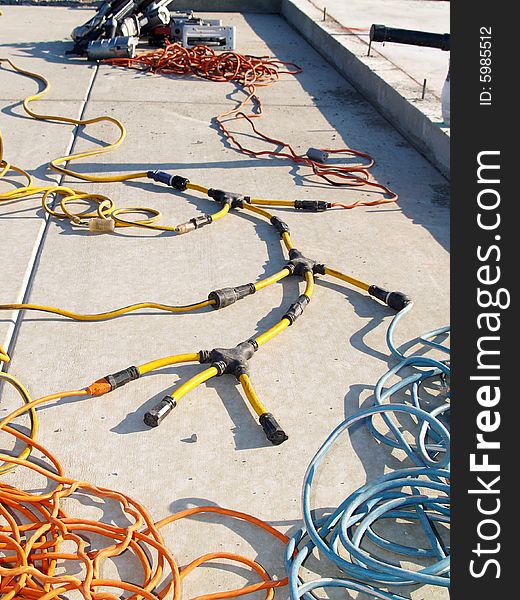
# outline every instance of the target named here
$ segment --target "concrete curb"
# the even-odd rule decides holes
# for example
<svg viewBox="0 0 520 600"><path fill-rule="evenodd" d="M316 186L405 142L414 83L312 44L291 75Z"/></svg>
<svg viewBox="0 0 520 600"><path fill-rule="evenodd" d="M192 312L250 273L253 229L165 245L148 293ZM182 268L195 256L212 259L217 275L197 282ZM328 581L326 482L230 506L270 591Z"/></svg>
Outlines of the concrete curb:
<svg viewBox="0 0 520 600"><path fill-rule="evenodd" d="M338 69L360 93L364 96L445 176L449 178L450 170L450 139L448 130L439 127L439 102L431 100L421 100L414 80L383 57L373 52L371 57L367 57L367 43L356 35L348 34L348 30L335 21L321 21L322 13L306 0L282 0L282 15L319 53Z"/></svg>

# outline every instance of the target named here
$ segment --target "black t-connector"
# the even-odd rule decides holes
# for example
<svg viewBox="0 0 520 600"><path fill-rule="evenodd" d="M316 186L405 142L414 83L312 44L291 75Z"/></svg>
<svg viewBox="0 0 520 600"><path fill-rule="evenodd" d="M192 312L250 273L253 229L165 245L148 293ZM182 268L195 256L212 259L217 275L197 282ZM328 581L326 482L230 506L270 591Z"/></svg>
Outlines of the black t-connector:
<svg viewBox="0 0 520 600"><path fill-rule="evenodd" d="M389 292L372 284L368 290L369 294L375 297L396 311L399 311L406 307L412 300L402 292L396 291Z"/></svg>
<svg viewBox="0 0 520 600"><path fill-rule="evenodd" d="M325 265L318 263L314 260L306 257L297 249L294 248L289 251L289 257L290 259L286 266L290 270L291 274L303 277L307 271L316 274L325 274Z"/></svg>
<svg viewBox="0 0 520 600"><path fill-rule="evenodd" d="M229 374L234 375L238 380L242 374L248 374L248 362L258 348L258 344L253 340L249 340L239 344L234 348L216 348L210 351L200 351L200 356L199 361L202 363L209 363L218 370L218 376Z"/></svg>
<svg viewBox="0 0 520 600"><path fill-rule="evenodd" d="M250 197L239 194L218 189L209 189L207 193L209 197L213 198L216 201L223 204L229 204L231 209L239 208L243 208L244 203L250 203Z"/></svg>

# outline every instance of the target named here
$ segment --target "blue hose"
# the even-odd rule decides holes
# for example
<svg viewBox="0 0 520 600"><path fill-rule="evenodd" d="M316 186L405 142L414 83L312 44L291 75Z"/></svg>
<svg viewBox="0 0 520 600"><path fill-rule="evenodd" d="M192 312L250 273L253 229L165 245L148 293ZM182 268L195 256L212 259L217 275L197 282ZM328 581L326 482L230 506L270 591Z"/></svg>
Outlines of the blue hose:
<svg viewBox="0 0 520 600"><path fill-rule="evenodd" d="M291 599L317 600L314 589L337 587L365 593L374 598L385 600L405 600L392 587L429 584L447 587L450 583L450 555L438 531L438 525L450 523L450 435L447 427L440 418L449 411L449 403L445 402L428 411L421 405L420 388L426 381L439 379L445 383L450 375L449 361L435 359L425 355L425 351L433 349L449 355L449 348L436 340L450 331L448 326L425 333L419 339L422 352L407 356L393 343L396 324L412 309L411 303L396 315L389 326L386 339L390 352L400 361L379 379L374 390L374 406L361 410L341 423L328 437L309 464L304 480L302 499L304 526L290 541L285 552ZM356 424L364 421L379 442L404 451L412 466L388 473L367 483L351 494L328 516L316 521L311 508L311 496L315 474L334 443ZM426 547L419 548L390 540L375 530L375 525L387 519L416 523L421 526L427 540ZM310 582L303 582L300 571L312 552L317 552L325 565L326 559L345 574L345 578L322 577ZM405 435L396 424L396 415L408 415L417 423L414 431ZM388 551L420 563L416 570L403 567L399 562L388 558ZM384 434L377 429L373 421L379 415L390 431ZM388 386L388 381L403 371L407 373L396 383Z"/></svg>

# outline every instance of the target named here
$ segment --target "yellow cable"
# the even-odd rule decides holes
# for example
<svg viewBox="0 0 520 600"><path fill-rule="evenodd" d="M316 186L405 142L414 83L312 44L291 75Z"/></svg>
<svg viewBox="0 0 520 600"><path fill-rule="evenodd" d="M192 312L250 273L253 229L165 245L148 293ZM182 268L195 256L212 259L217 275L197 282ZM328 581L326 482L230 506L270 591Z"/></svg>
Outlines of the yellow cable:
<svg viewBox="0 0 520 600"><path fill-rule="evenodd" d="M259 346L264 344L283 331L292 323L288 318L284 317L279 323L255 338L255 340ZM304 292L309 298L313 296L314 287L314 276L312 272L305 272L306 287Z"/></svg>
<svg viewBox="0 0 520 600"><path fill-rule="evenodd" d="M259 336L254 339L260 347L267 342L287 328L290 324L290 320L284 317L280 322Z"/></svg>
<svg viewBox="0 0 520 600"><path fill-rule="evenodd" d="M150 302L134 304L110 311L91 314L82 314L69 311L60 308L36 304L0 304L0 310L33 310L55 314L78 321L100 321L115 318L134 311L144 309L152 309L175 313L184 312L206 307L214 304L214 300L206 300L198 303L182 306L174 306Z"/></svg>
<svg viewBox="0 0 520 600"><path fill-rule="evenodd" d="M296 201L284 200L276 200L262 199L252 198L250 201L251 204L255 204L261 206L275 206L294 207Z"/></svg>
<svg viewBox="0 0 520 600"><path fill-rule="evenodd" d="M285 245L287 250L289 251L294 248L290 235L288 232L284 232L282 236L282 239Z"/></svg>
<svg viewBox="0 0 520 600"><path fill-rule="evenodd" d="M230 205L229 204L225 204L222 208L222 209L215 213L211 215L212 219L212 221L216 221L224 216L228 213L230 209Z"/></svg>
<svg viewBox="0 0 520 600"><path fill-rule="evenodd" d="M200 353L187 353L185 354L180 354L159 359L146 363L138 367L140 375L143 375L147 373L170 365L175 364L190 362L195 362L199 361L200 357Z"/></svg>
<svg viewBox="0 0 520 600"><path fill-rule="evenodd" d="M290 273L289 269L284 268L271 276L264 279L260 280L254 284L256 292L268 286L277 282L288 276Z"/></svg>
<svg viewBox="0 0 520 600"><path fill-rule="evenodd" d="M268 220L270 221L273 216L272 214L265 210L248 204L244 204L244 209L249 210L249 211L262 216Z"/></svg>
<svg viewBox="0 0 520 600"><path fill-rule="evenodd" d="M177 401L186 394L193 389L199 385L207 381L218 374L218 369L215 367L210 367L197 375L193 377L177 388L170 396L176 401Z"/></svg>
<svg viewBox="0 0 520 600"><path fill-rule="evenodd" d="M24 404L27 405L31 403L31 398L28 392L18 379L0 370L0 381L5 381L11 385L18 393L22 399ZM36 440L38 433L38 418L34 407L30 407L29 412L31 425L30 432L30 440ZM17 455L18 459L23 460L29 457L32 451L33 446L28 442ZM16 464L5 464L0 465L0 475L6 474L15 468ZM9 357L0 345L0 362L9 362Z"/></svg>
<svg viewBox="0 0 520 600"><path fill-rule="evenodd" d="M360 280L354 278L340 272L336 270L326 267L325 270L325 274L337 278L366 291L370 288L370 284L365 283Z"/></svg>
<svg viewBox="0 0 520 600"><path fill-rule="evenodd" d="M306 271L304 275L306 282L306 287L304 293L306 295L310 298L312 297L314 290L315 285L314 282L314 276L312 272L310 271Z"/></svg>
<svg viewBox="0 0 520 600"><path fill-rule="evenodd" d="M240 382L244 390L244 392L251 406L257 415L260 416L268 411L266 409L259 399L252 386L249 376L246 374L242 374L239 379Z"/></svg>
<svg viewBox="0 0 520 600"><path fill-rule="evenodd" d="M160 211L148 208L135 206L137 207L127 207L114 210L110 215L115 222L116 226L125 227L137 227L161 231L165 231L178 232L178 226L159 225L154 223L161 215ZM121 215L128 214L139 214L139 213L150 217L139 220L129 220L121 218Z"/></svg>
<svg viewBox="0 0 520 600"><path fill-rule="evenodd" d="M186 183L186 188L192 190L198 191L205 194L209 191L209 188L196 184L194 184L190 182Z"/></svg>
<svg viewBox="0 0 520 600"><path fill-rule="evenodd" d="M6 363L10 362L10 358L6 351L5 351L1 345L0 346L0 362L4 362Z"/></svg>

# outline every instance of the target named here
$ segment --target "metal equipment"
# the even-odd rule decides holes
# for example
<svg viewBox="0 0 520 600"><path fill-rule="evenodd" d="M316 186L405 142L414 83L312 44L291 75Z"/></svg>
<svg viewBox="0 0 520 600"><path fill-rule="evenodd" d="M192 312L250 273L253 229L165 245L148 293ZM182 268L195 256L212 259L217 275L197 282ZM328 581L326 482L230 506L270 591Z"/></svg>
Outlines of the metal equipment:
<svg viewBox="0 0 520 600"><path fill-rule="evenodd" d="M138 37L128 36L118 36L111 39L104 39L92 41L88 44L86 52L88 60L100 60L112 58L132 58L135 56L135 52L138 41Z"/></svg>
<svg viewBox="0 0 520 600"><path fill-rule="evenodd" d="M158 46L176 42L187 48L191 48L199 44L204 44L219 50L235 50L235 27L223 26L221 21L215 19L205 20L194 16L193 11L170 11L170 7L176 0L111 0L103 3L94 17L82 25L75 28L71 35L75 43L74 48L68 53L86 55L89 60L99 60L111 58L132 58L135 54L135 50L140 37L147 36L150 44Z"/></svg>

